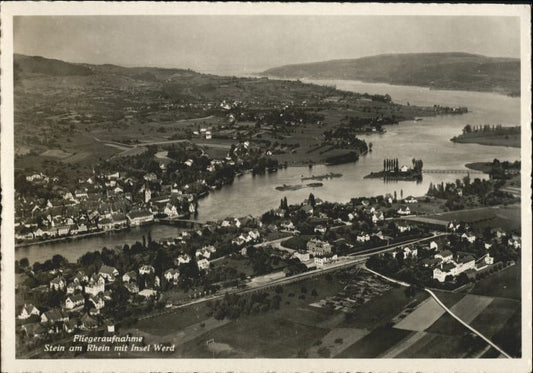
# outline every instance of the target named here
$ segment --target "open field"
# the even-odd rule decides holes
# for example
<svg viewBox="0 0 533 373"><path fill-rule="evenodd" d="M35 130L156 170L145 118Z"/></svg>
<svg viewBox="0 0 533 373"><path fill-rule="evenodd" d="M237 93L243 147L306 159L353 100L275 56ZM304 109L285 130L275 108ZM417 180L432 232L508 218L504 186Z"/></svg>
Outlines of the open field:
<svg viewBox="0 0 533 373"><path fill-rule="evenodd" d="M196 304L189 307L179 309L174 312L160 316L139 320L135 326L135 328L150 334L161 335L165 335L170 333L173 331L178 331L188 326L208 319L207 312L207 303L202 303Z"/></svg>
<svg viewBox="0 0 533 373"><path fill-rule="evenodd" d="M361 339L369 333L368 330L351 328L337 328L333 329L321 339L321 345L313 345L308 351L308 356L311 358L317 358L329 356L334 357L356 342Z"/></svg>
<svg viewBox="0 0 533 373"><path fill-rule="evenodd" d="M470 324L494 299L490 297L484 297L468 294L454 305L450 309L453 313L466 323ZM457 335L461 335L468 332L467 328L460 323L448 313L445 313L431 325L426 330L431 333L450 335L456 336Z"/></svg>
<svg viewBox="0 0 533 373"><path fill-rule="evenodd" d="M456 303L464 297L464 293L458 293L450 291L436 290L431 289L439 299L444 305L449 308L456 304Z"/></svg>
<svg viewBox="0 0 533 373"><path fill-rule="evenodd" d="M62 159L69 157L73 154L62 151L64 150L59 149L50 149L40 154L44 157L49 157L53 158Z"/></svg>
<svg viewBox="0 0 533 373"><path fill-rule="evenodd" d="M425 358L458 358L467 357L485 347L486 343L479 338L472 337L471 335L451 336L429 333L409 348L398 355L397 357L402 358L424 357Z"/></svg>
<svg viewBox="0 0 533 373"><path fill-rule="evenodd" d="M504 269L487 277L477 283L471 292L473 294L484 295L488 296L508 298L517 300L521 300L521 263L519 262L515 265Z"/></svg>
<svg viewBox="0 0 533 373"><path fill-rule="evenodd" d="M500 330L493 336L492 341L505 351L512 356L517 357L521 357L521 330L522 332L521 323L521 310L519 306L514 314L510 317Z"/></svg>
<svg viewBox="0 0 533 373"><path fill-rule="evenodd" d="M491 338L501 330L509 319L517 312L519 312L520 306L520 302L508 299L499 298L495 298L492 303L485 308L470 324L473 327L489 338Z"/></svg>
<svg viewBox="0 0 533 373"><path fill-rule="evenodd" d="M371 329L388 323L392 318L398 314L409 304L420 302L428 297L427 293L423 292L420 292L416 294L415 298L410 298L405 295L405 288L393 288L379 297L373 299L358 308L354 317L350 320L346 320L342 325L347 327L351 327Z"/></svg>
<svg viewBox="0 0 533 373"><path fill-rule="evenodd" d="M275 313L271 313L239 319L219 328L215 329L188 343L184 347L184 357L211 357L213 352L208 350L205 341L212 338L218 343L227 344L231 349L227 349L223 356L218 357L282 358L297 357L299 350L306 350L313 342L326 334L327 330L321 328L309 326L278 318Z"/></svg>
<svg viewBox="0 0 533 373"><path fill-rule="evenodd" d="M409 207L412 213L418 215L426 215L435 214L442 211L442 207L446 201L442 199L433 199L427 202L425 201L425 197L415 197L419 202L410 204ZM404 205L402 202L392 203L392 208L397 209Z"/></svg>
<svg viewBox="0 0 533 373"><path fill-rule="evenodd" d="M466 323L469 323L480 313L493 301L492 297L481 296L468 294L449 309Z"/></svg>
<svg viewBox="0 0 533 373"><path fill-rule="evenodd" d="M409 336L405 338L395 345L379 357L383 358L392 358L396 357L422 339L426 336L426 332L414 332Z"/></svg>
<svg viewBox="0 0 533 373"><path fill-rule="evenodd" d="M379 327L352 345L336 357L341 358L373 358L377 357L382 353L390 348L411 334L411 331L387 327Z"/></svg>
<svg viewBox="0 0 533 373"><path fill-rule="evenodd" d="M519 231L521 227L520 210L521 210L519 205L511 205L513 206L489 207L484 207L466 210L460 210L425 216L423 218L433 219L443 221L461 221L470 223L471 225L480 228L487 227L501 227L502 229Z"/></svg>
<svg viewBox="0 0 533 373"><path fill-rule="evenodd" d="M443 315L445 311L431 296L412 312L394 326L395 328L414 331L424 331Z"/></svg>
<svg viewBox="0 0 533 373"><path fill-rule="evenodd" d="M234 268L238 274L243 273L247 276L253 275L253 269L250 264L248 258L232 258L227 256L218 260L214 260L210 263L216 268L222 267L229 268Z"/></svg>

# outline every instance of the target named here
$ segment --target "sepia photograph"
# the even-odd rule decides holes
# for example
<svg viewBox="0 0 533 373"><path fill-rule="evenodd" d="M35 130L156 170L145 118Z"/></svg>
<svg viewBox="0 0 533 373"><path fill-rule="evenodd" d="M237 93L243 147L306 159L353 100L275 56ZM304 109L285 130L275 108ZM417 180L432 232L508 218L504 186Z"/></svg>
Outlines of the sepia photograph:
<svg viewBox="0 0 533 373"><path fill-rule="evenodd" d="M216 370L327 371L349 370L412 371L531 371L531 73L530 6L502 5L151 3L23 3L2 5L2 155L2 371L135 371L139 370L208 371Z"/></svg>

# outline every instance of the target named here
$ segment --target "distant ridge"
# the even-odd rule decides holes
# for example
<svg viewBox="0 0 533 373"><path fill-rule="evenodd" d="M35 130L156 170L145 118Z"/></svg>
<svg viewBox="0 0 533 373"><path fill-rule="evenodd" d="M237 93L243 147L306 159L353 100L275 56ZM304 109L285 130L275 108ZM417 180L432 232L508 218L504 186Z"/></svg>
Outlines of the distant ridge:
<svg viewBox="0 0 533 373"><path fill-rule="evenodd" d="M18 54L14 54L14 69L16 73L21 75L36 74L40 74L56 76L85 75L92 75L93 71L89 68L80 64L70 63L55 59L50 59L38 56L29 56Z"/></svg>
<svg viewBox="0 0 533 373"><path fill-rule="evenodd" d="M403 85L411 85L427 87L438 89L448 89L495 92L513 96L520 96L520 60L515 58L500 58L457 52L451 53L427 53L387 54L351 59L334 60L319 62L287 65L266 70L260 75L287 78L336 79L355 80Z"/></svg>
<svg viewBox="0 0 533 373"><path fill-rule="evenodd" d="M85 76L103 73L123 75L143 80L157 80L166 79L174 74L198 74L189 70L173 68L143 67L124 67L112 64L104 64L98 65L94 64L66 62L61 60L47 58L39 56L29 56L21 54L14 54L14 69L16 77L20 78L35 75L60 76Z"/></svg>

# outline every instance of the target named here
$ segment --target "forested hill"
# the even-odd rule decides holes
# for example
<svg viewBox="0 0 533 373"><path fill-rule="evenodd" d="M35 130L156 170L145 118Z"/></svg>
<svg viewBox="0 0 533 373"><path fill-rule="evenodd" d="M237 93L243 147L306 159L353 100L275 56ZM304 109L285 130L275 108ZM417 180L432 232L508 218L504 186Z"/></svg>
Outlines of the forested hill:
<svg viewBox="0 0 533 373"><path fill-rule="evenodd" d="M375 82L402 85L411 85L427 87L438 89L451 89L495 92L513 96L520 96L520 60L513 58L499 58L463 53L416 53L412 54L389 54L353 59L334 60L321 62L289 65L274 68L264 71L261 75L285 78L336 79L358 80L368 82Z"/></svg>

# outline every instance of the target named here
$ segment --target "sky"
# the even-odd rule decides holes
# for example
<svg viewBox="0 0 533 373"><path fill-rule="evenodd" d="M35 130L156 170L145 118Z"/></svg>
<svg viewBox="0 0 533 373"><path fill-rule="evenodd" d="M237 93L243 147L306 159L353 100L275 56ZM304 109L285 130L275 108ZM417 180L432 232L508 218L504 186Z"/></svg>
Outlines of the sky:
<svg viewBox="0 0 533 373"><path fill-rule="evenodd" d="M258 72L268 68L288 64L361 57L389 53L442 52L464 52L499 57L520 57L520 33L519 18L513 17L459 16L227 16L182 16L19 16L14 19L14 53L40 56L74 62L101 64L108 63L126 66L151 66L185 68L206 72L223 72L227 71Z"/></svg>

